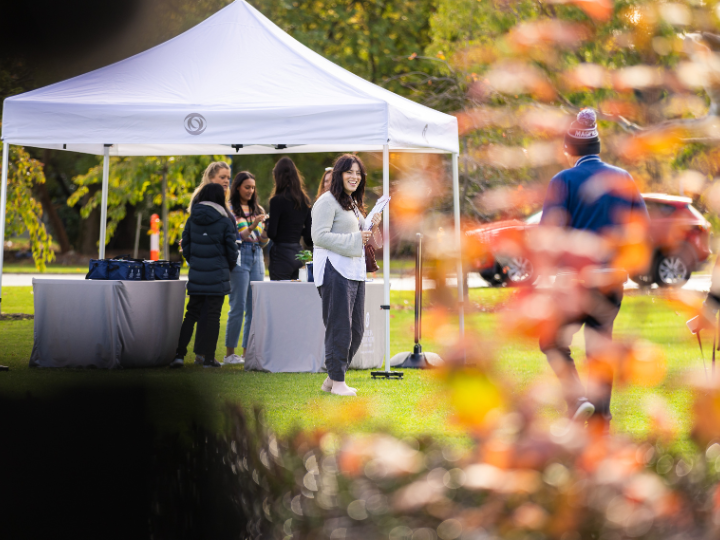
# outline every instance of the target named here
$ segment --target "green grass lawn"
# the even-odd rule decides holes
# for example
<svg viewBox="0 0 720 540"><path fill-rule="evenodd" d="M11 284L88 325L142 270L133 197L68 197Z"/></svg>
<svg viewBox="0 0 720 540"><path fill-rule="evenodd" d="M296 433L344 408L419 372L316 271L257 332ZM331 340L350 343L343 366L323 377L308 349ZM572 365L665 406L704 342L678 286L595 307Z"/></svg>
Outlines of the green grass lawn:
<svg viewBox="0 0 720 540"><path fill-rule="evenodd" d="M20 263L14 262L3 264L3 273L28 274L33 274L40 273L37 269L32 261ZM45 274L85 274L89 271L87 267L71 266L67 266L59 264L51 263L46 266Z"/></svg>
<svg viewBox="0 0 720 540"><path fill-rule="evenodd" d="M182 370L157 369L108 371L87 369L29 369L28 365L33 339L33 321L1 321L0 326L0 363L11 367L11 372L0 372L0 392L6 395L45 396L70 385L91 385L140 384L146 388L154 423L170 427L186 425L189 419L221 426L220 409L226 401L236 401L248 407L258 404L265 410L267 421L277 431L287 432L295 427L368 431L382 428L400 436L428 434L445 439L463 441L463 434L450 420L451 412L440 384L432 372L406 370L403 381L372 380L368 371L350 370L347 383L359 389L360 400L348 400L319 392L325 374L276 374L245 372L241 366L229 366L211 371L194 365L190 354ZM690 410L694 392L682 383L688 370L702 369L702 362L696 343L685 328L684 317L655 296L627 295L615 328L615 337L637 336L662 346L667 356L668 372L665 382L654 388L634 386L616 387L613 399L614 429L641 438L650 428L645 404L653 396L664 397L680 429L676 445L679 450L689 450ZM513 392L521 394L539 381L554 394L560 389L535 342L500 342L497 330L498 315L492 309L497 303L507 300L513 291L505 289L473 289L470 298L475 311L467 316L467 331L481 337L487 351L495 351L501 374L512 383ZM391 292L391 355L411 349L413 340L413 292ZM5 287L2 308L5 313L33 313L32 287ZM578 333L573 344L578 364L582 368L582 333ZM225 303L217 355L222 356L227 310ZM556 406L546 406L541 413L550 420L563 414ZM442 343L424 339L424 350L442 352ZM441 342L443 332L432 332Z"/></svg>

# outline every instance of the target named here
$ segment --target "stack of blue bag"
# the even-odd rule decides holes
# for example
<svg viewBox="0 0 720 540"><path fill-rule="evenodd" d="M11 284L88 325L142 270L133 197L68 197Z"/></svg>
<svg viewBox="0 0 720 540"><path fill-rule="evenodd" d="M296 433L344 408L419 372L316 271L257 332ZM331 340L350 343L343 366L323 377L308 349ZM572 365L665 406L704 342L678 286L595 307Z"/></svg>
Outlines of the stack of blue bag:
<svg viewBox="0 0 720 540"><path fill-rule="evenodd" d="M98 280L154 281L159 280L179 280L181 263L164 260L152 261L131 258L125 255L100 260L91 259L89 265L89 271L85 279Z"/></svg>

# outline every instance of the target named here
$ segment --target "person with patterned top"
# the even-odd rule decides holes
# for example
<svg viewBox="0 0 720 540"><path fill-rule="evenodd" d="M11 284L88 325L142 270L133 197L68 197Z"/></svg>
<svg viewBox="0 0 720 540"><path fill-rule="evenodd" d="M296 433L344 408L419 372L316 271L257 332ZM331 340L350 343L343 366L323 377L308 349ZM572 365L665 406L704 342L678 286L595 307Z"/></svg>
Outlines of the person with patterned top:
<svg viewBox="0 0 720 540"><path fill-rule="evenodd" d="M262 249L269 241L265 225L267 217L264 210L257 202L255 177L249 171L242 171L236 175L230 188L230 204L237 226L237 242L239 246L239 254L237 264L231 273L230 309L226 329L226 355L223 361L227 364L243 364L252 316L252 301L250 281L264 281L265 269ZM243 337L242 341L243 355L239 356L235 353L241 330L243 328Z"/></svg>

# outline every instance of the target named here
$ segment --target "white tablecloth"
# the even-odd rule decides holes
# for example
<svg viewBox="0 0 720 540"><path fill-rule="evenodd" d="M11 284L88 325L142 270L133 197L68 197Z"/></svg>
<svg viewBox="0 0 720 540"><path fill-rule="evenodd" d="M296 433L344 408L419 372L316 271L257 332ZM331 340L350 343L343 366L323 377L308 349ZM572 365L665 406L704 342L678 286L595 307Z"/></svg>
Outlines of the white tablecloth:
<svg viewBox="0 0 720 540"><path fill-rule="evenodd" d="M251 282L253 307L253 315L245 358L245 369L273 372L324 372L324 338L325 330L322 319L321 300L314 283L298 282ZM385 316L382 308L383 284L368 282L366 286L365 309L365 329L362 343L349 368L358 369L378 368L383 366L385 345Z"/></svg>
<svg viewBox="0 0 720 540"><path fill-rule="evenodd" d="M100 368L151 367L168 365L174 357L184 312L186 281L159 281L149 282L48 279L34 279L33 284L35 313L33 349L30 362L30 367L85 367L92 366Z"/></svg>

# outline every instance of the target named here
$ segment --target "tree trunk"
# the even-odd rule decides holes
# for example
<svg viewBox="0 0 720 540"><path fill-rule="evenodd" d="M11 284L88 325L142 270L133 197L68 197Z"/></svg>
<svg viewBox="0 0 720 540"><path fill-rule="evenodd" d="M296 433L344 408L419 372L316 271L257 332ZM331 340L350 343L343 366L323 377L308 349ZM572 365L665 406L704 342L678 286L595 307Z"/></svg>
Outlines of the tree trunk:
<svg viewBox="0 0 720 540"><path fill-rule="evenodd" d="M70 252L71 248L64 224L61 219L53 204L45 184L35 184L34 190L42 206L44 212L48 217L54 238L59 244L61 253L65 253Z"/></svg>
<svg viewBox="0 0 720 540"><path fill-rule="evenodd" d="M100 230L100 208L96 207L90 213L87 218L82 220L80 224L80 229L78 237L78 249L75 250L85 255L90 255L94 257L98 257L98 242ZM100 188L97 184L89 186L89 192L79 204L80 206L85 204L89 198L93 196Z"/></svg>
<svg viewBox="0 0 720 540"><path fill-rule="evenodd" d="M59 244L61 253L66 253L70 251L71 247L64 224L53 204L52 200L48 191L46 184L35 184L35 192L39 199L44 212L48 217L52 231L54 234L54 238ZM45 149L43 155L43 168L47 179L48 163L51 157L51 150Z"/></svg>

